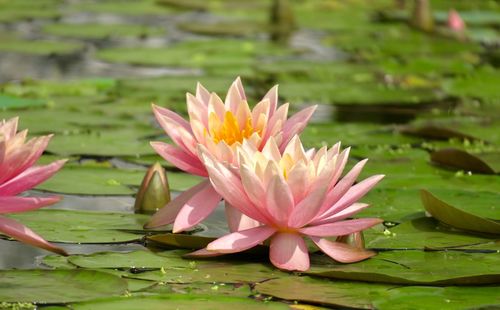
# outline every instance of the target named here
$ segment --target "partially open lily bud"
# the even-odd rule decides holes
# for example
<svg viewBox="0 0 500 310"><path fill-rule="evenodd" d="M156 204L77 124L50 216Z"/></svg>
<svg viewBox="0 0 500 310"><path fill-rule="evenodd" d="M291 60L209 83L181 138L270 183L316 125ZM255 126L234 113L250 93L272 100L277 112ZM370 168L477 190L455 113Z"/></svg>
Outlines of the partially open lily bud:
<svg viewBox="0 0 500 310"><path fill-rule="evenodd" d="M136 213L143 213L150 214L154 213L171 201L169 186L165 170L157 161L154 165L149 168L142 182L136 197L134 209Z"/></svg>
<svg viewBox="0 0 500 310"><path fill-rule="evenodd" d="M465 24L463 20L457 11L453 9L449 11L447 23L449 28L453 31L458 32L463 32L465 29Z"/></svg>
<svg viewBox="0 0 500 310"><path fill-rule="evenodd" d="M364 236L362 231L358 232L347 235L337 237L337 242L339 242L347 244L357 248L364 249L365 245Z"/></svg>

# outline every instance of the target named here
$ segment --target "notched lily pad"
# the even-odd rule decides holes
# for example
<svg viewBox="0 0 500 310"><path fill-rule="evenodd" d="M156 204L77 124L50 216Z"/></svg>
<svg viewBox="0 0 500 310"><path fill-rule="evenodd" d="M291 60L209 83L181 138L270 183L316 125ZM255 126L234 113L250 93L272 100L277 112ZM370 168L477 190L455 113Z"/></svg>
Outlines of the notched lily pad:
<svg viewBox="0 0 500 310"><path fill-rule="evenodd" d="M478 232L493 234L500 234L500 223L496 220L489 219L481 216L476 215L471 212L468 212L453 206L441 200L426 190L421 190L421 196L422 202L426 210L434 217L444 223L456 228ZM496 210L497 206L492 205L493 211ZM495 212L498 216L498 211Z"/></svg>

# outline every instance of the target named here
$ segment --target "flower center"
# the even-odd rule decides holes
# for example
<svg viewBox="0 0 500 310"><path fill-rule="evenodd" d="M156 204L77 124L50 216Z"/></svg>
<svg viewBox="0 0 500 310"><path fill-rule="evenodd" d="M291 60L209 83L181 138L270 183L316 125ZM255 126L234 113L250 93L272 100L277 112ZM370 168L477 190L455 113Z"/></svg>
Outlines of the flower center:
<svg viewBox="0 0 500 310"><path fill-rule="evenodd" d="M252 121L251 117L247 117L245 120L240 123L233 113L227 110L222 121L213 111L209 116L209 128L210 134L212 138L215 143L219 143L221 141L225 141L227 145L231 145L237 142L241 143L245 139L250 137L254 132L258 132L260 135L260 130L255 130L252 125Z"/></svg>

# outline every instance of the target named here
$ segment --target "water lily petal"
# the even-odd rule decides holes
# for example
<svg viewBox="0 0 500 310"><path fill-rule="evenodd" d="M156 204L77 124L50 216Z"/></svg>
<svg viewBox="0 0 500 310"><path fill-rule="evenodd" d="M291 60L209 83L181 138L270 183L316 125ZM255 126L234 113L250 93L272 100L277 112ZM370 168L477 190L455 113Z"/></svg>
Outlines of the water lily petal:
<svg viewBox="0 0 500 310"><path fill-rule="evenodd" d="M298 112L291 117L284 123L283 128L283 138L282 143L280 149L282 151L284 150L287 144L293 136L302 132L317 107L316 105L309 107L304 109Z"/></svg>
<svg viewBox="0 0 500 310"><path fill-rule="evenodd" d="M167 204L157 212L153 215L149 222L144 225L145 228L153 228L173 223L177 215L183 206L195 195L202 189L209 185L211 181L207 180L203 181L187 190L183 192L178 196Z"/></svg>
<svg viewBox="0 0 500 310"><path fill-rule="evenodd" d="M323 252L335 260L339 262L346 263L351 263L360 261L371 257L376 255L376 252L358 248L350 246L344 243L337 242L333 242L326 239L315 237L311 237L311 239L321 250Z"/></svg>
<svg viewBox="0 0 500 310"><path fill-rule="evenodd" d="M281 225L286 225L288 218L292 211L294 206L293 196L288 186L285 182L280 175L274 175L270 181L268 190L266 194L266 208L271 216L275 222Z"/></svg>
<svg viewBox="0 0 500 310"><path fill-rule="evenodd" d="M30 229L18 222L12 219L4 217L0 217L0 232L1 232L21 242L35 246L58 254L67 256L66 251L48 242L41 237Z"/></svg>
<svg viewBox="0 0 500 310"><path fill-rule="evenodd" d="M369 205L370 204L362 203L355 203L340 212L339 212L332 215L332 216L313 221L309 224L314 226L333 222L337 222L347 218L355 214L368 207Z"/></svg>
<svg viewBox="0 0 500 310"><path fill-rule="evenodd" d="M206 177L208 175L205 169L199 159L187 153L181 149L173 145L161 142L150 142L151 145L160 156L174 165L178 168L189 173L197 175Z"/></svg>
<svg viewBox="0 0 500 310"><path fill-rule="evenodd" d="M318 188L311 193L310 193L298 204L294 208L288 221L288 226L296 228L301 227L305 225L315 218L321 206L325 196L326 192L326 184L322 187Z"/></svg>
<svg viewBox="0 0 500 310"><path fill-rule="evenodd" d="M276 110L278 101L278 85L275 85L269 90L263 98L269 100L269 107L268 118L271 118Z"/></svg>
<svg viewBox="0 0 500 310"><path fill-rule="evenodd" d="M29 211L41 208L58 202L61 198L57 196L39 197L30 197L8 196L0 197L0 214L13 213L17 213Z"/></svg>
<svg viewBox="0 0 500 310"><path fill-rule="evenodd" d="M215 251L221 253L234 253L244 251L253 247L261 243L273 235L276 231L274 228L265 226L260 226L258 227L249 229L237 232L232 233L224 236L212 242L207 245L207 250L211 251Z"/></svg>
<svg viewBox="0 0 500 310"><path fill-rule="evenodd" d="M175 220L173 228L173 232L176 233L181 232L195 226L211 214L215 209L222 198L215 190L212 185L213 184L208 183L189 199L186 204L182 207Z"/></svg>
<svg viewBox="0 0 500 310"><path fill-rule="evenodd" d="M257 227L262 225L261 223L243 214L243 213L226 202L225 207L225 212L228 225L230 232L235 232Z"/></svg>
<svg viewBox="0 0 500 310"><path fill-rule="evenodd" d="M20 174L6 182L0 185L0 196L14 196L26 190L30 189L43 182L55 174L64 164L68 160L59 160L48 165L40 166L33 167L29 168Z"/></svg>
<svg viewBox="0 0 500 310"><path fill-rule="evenodd" d="M366 229L383 222L383 220L375 218L363 218L361 219L357 219L341 221L338 222L302 228L299 231L303 234L311 236L323 237L347 235L356 232Z"/></svg>
<svg viewBox="0 0 500 310"><path fill-rule="evenodd" d="M198 82L196 88L196 98L206 106L208 106L208 103L210 99L210 93L202 84Z"/></svg>
<svg viewBox="0 0 500 310"><path fill-rule="evenodd" d="M11 145L6 148L12 148L13 150L4 160L0 165L0 171L3 171L0 175L0 183L7 181L21 173L30 167L39 159L53 135L47 135L49 136L36 137L23 144L24 139L19 140L19 145L15 146Z"/></svg>
<svg viewBox="0 0 500 310"><path fill-rule="evenodd" d="M328 212L335 203L350 189L352 185L356 180L363 168L367 161L367 158L357 163L328 193L323 204L321 208L320 213L324 213Z"/></svg>
<svg viewBox="0 0 500 310"><path fill-rule="evenodd" d="M328 211L323 214L320 218L326 218L331 216L343 210L351 205L362 197L382 179L383 179L384 175L374 175L366 179L351 187L340 200L333 205Z"/></svg>
<svg viewBox="0 0 500 310"><path fill-rule="evenodd" d="M305 271L309 268L310 264L308 250L303 238L298 233L278 233L271 239L270 250L270 259L273 265L281 269L290 270Z"/></svg>

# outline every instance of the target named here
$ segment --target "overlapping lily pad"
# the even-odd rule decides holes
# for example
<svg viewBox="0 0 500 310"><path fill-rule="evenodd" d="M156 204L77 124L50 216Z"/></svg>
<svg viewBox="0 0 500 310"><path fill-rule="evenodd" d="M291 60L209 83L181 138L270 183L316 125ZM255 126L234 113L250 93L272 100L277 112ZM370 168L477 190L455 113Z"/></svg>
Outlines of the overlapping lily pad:
<svg viewBox="0 0 500 310"><path fill-rule="evenodd" d="M327 264L323 265L315 265L306 273L310 275L338 279L399 284L430 285L463 285L494 284L500 282L500 266L496 263L500 257L500 253L492 253L488 254L455 252L428 252L407 250L409 251L393 251L381 252L374 258L354 264L338 265Z"/></svg>
<svg viewBox="0 0 500 310"><path fill-rule="evenodd" d="M371 309L375 307L381 309L412 309L424 307L428 308L451 309L470 307L475 308L498 304L500 299L493 297L499 286L469 287L434 287L412 286L399 286L383 284L370 284L358 282L331 281L307 277L299 277L291 281L287 279L276 279L257 284L255 289L260 293L291 301L299 301L336 307Z"/></svg>
<svg viewBox="0 0 500 310"><path fill-rule="evenodd" d="M206 295L192 295L170 294L161 296L139 296L124 298L105 299L92 302L73 304L71 308L79 310L93 309L104 309L108 310L117 309L136 309L140 308L149 309L159 309L163 308L167 305L176 309L193 309L193 307L200 310L231 307L244 307L244 309L289 309L289 307L281 303L269 302L261 302L246 298Z"/></svg>
<svg viewBox="0 0 500 310"><path fill-rule="evenodd" d="M127 284L125 280L107 273L91 270L8 270L6 271L0 271L0 278L2 284L0 288L0 301L5 302L22 302L51 303L63 303L83 301L112 296L119 296L125 293L127 288Z"/></svg>
<svg viewBox="0 0 500 310"><path fill-rule="evenodd" d="M150 216L136 214L76 211L60 210L37 210L37 211L15 214L10 216L28 226L48 240L53 242L76 243L118 243L136 241L141 239L143 235L129 232L127 231L142 232L143 226L148 220Z"/></svg>

